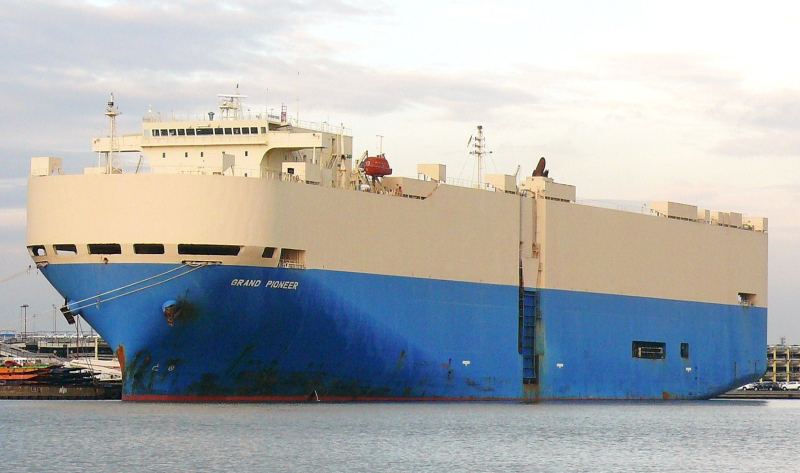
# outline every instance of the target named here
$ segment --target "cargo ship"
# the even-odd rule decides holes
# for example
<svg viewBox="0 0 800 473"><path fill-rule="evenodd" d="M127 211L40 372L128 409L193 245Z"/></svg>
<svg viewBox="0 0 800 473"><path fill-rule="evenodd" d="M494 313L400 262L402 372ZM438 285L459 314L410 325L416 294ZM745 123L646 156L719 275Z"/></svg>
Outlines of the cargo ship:
<svg viewBox="0 0 800 473"><path fill-rule="evenodd" d="M487 174L464 186L447 177L446 165L419 163L415 177L397 177L382 152L354 159L349 129L294 119L283 106L280 115L245 113L238 93L219 96L219 112L191 118L145 114L140 134L118 135L116 128L117 107L112 96L105 111L111 132L91 143L99 162L78 175L65 175L60 157L33 157L28 182L27 248L35 264L66 301L61 309L68 321L82 316L115 349L123 371L124 401L508 401L652 399L707 399L758 379L766 370L767 282L767 219L673 202L654 202L635 210L599 205L576 199L576 187L554 181L541 159L532 176ZM122 172L120 153L138 153L150 166ZM485 152L483 129L469 144L480 164Z"/></svg>

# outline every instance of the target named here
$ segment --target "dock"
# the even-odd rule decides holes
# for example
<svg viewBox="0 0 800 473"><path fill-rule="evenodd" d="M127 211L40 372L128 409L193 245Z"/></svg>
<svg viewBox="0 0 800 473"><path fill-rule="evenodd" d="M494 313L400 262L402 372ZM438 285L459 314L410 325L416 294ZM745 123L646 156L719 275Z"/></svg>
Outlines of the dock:
<svg viewBox="0 0 800 473"><path fill-rule="evenodd" d="M121 373L118 362L114 360L106 344L97 337L81 340L77 337L53 336L38 335L19 338L7 337L0 341L0 399L71 400L106 400L121 399L122 395ZM95 357L84 356L91 354Z"/></svg>
<svg viewBox="0 0 800 473"><path fill-rule="evenodd" d="M42 386L20 385L10 385L0 386L0 399L55 400L117 400L121 399L121 384L104 384L93 386Z"/></svg>
<svg viewBox="0 0 800 473"><path fill-rule="evenodd" d="M736 390L730 391L717 397L717 399L752 399L756 400L761 399L800 399L800 390L784 391L766 391L744 390L740 390Z"/></svg>

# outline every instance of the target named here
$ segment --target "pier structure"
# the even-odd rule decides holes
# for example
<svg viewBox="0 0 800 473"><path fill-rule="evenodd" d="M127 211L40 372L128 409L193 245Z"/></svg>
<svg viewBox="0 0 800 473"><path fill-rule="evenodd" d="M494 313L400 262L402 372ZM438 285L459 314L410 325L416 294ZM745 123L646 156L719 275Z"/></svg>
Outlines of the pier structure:
<svg viewBox="0 0 800 473"><path fill-rule="evenodd" d="M6 357L33 356L44 361L64 360L79 357L92 357L96 359L111 360L114 356L113 351L104 339L96 335L78 336L74 334L56 333L27 333L23 335L19 334L3 338L0 342L0 357Z"/></svg>

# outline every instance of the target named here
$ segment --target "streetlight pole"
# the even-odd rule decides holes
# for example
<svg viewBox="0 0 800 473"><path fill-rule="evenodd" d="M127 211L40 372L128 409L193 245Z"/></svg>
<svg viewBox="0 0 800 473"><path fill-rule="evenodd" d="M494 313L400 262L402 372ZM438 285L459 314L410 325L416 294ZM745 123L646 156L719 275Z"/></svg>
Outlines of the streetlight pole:
<svg viewBox="0 0 800 473"><path fill-rule="evenodd" d="M20 307L23 311L24 315L24 323L23 340L27 340L27 309L29 306L28 304L24 304Z"/></svg>

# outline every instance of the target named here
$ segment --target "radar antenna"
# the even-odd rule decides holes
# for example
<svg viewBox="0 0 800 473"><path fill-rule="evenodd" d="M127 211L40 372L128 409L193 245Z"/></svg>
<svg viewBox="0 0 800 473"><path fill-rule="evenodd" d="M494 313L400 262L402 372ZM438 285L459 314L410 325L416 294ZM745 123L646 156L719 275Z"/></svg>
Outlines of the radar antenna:
<svg viewBox="0 0 800 473"><path fill-rule="evenodd" d="M237 83L235 94L217 94L220 101L219 107L220 109L220 120L237 120L243 118L241 99L248 97L245 95L239 95L239 87Z"/></svg>

